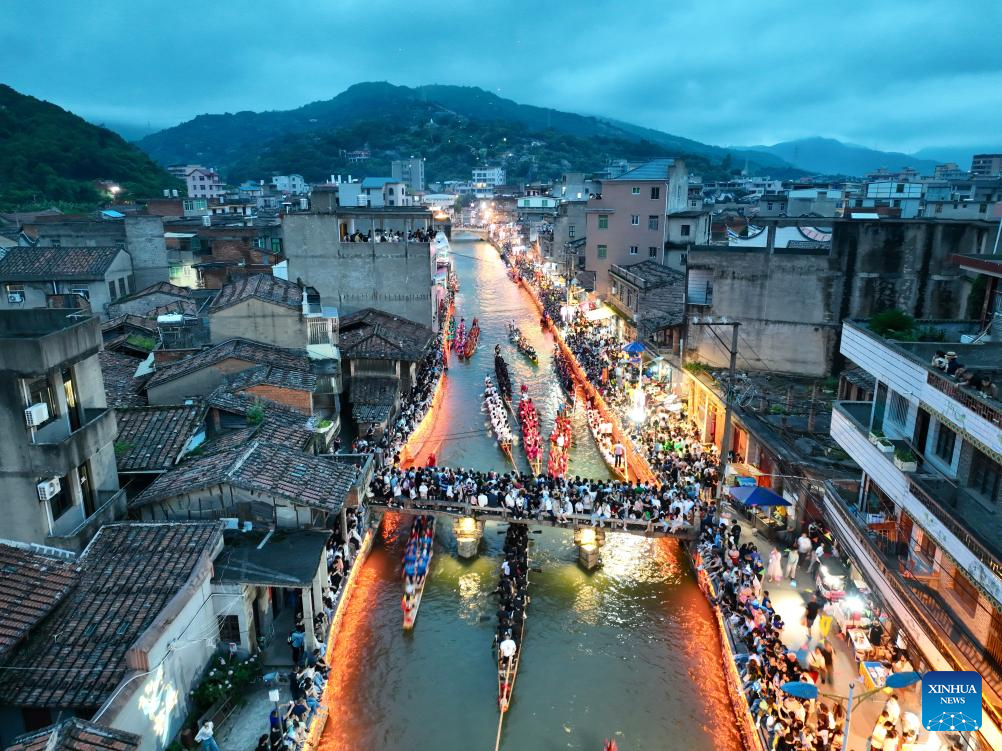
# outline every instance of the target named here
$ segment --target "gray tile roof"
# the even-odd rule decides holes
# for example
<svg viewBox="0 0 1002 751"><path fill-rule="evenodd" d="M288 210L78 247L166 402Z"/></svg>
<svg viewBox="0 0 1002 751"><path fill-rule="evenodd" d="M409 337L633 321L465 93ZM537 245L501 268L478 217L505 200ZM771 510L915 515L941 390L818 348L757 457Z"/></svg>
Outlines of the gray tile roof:
<svg viewBox="0 0 1002 751"><path fill-rule="evenodd" d="M362 378L356 377L351 380L349 390L350 401L354 405L384 405L389 406L395 404L399 391L399 381L395 378L386 378L372 377Z"/></svg>
<svg viewBox="0 0 1002 751"><path fill-rule="evenodd" d="M220 310L248 299L253 298L301 311L303 299L303 290L296 284L268 274L257 274L240 277L224 285L211 304L210 311Z"/></svg>
<svg viewBox="0 0 1002 751"><path fill-rule="evenodd" d="M147 405L147 401L143 388L146 378L137 379L133 376L142 361L138 358L109 350L102 350L99 354L99 362L102 372L108 407L135 407Z"/></svg>
<svg viewBox="0 0 1002 751"><path fill-rule="evenodd" d="M349 358L387 359L395 360L417 361L422 358L434 335L430 327L372 308L367 308L340 319L340 347L343 356Z"/></svg>
<svg viewBox="0 0 1002 751"><path fill-rule="evenodd" d="M72 717L56 724L16 737L6 751L137 751L142 743L142 737L128 732L104 726L75 717Z"/></svg>
<svg viewBox="0 0 1002 751"><path fill-rule="evenodd" d="M120 523L103 526L80 557L78 584L34 633L33 638L14 650L5 666L24 669L0 671L0 703L8 706L91 709L103 705L130 670L125 660L128 651L183 588L202 562L208 563L222 535L222 524L216 522L151 524Z"/></svg>
<svg viewBox="0 0 1002 751"><path fill-rule="evenodd" d="M154 387L183 376L202 368L214 365L228 359L237 359L256 364L270 363L295 370L309 371L309 363L305 351L281 348L241 338L234 338L218 344L178 361L161 366L148 383L148 387Z"/></svg>
<svg viewBox="0 0 1002 751"><path fill-rule="evenodd" d="M261 405L264 410L264 417L260 424L255 427L255 436L261 440L274 442L301 450L308 449L314 437L314 432L307 427L307 416L285 405L253 395L232 392L224 385L217 388L208 398L208 406L235 415L247 415L249 410L256 405Z"/></svg>
<svg viewBox="0 0 1002 751"><path fill-rule="evenodd" d="M280 388L304 391L312 393L316 389L317 378L315 374L302 370L295 370L267 364L242 371L229 380L228 385L230 390L236 392L249 387L260 385L268 385Z"/></svg>
<svg viewBox="0 0 1002 751"><path fill-rule="evenodd" d="M77 579L77 567L68 561L49 557L17 547L0 544L0 636L0 660L67 596Z"/></svg>
<svg viewBox="0 0 1002 751"><path fill-rule="evenodd" d="M32 281L77 280L85 281L102 280L119 253L124 252L118 247L17 247L9 250L0 260L0 281Z"/></svg>
<svg viewBox="0 0 1002 751"><path fill-rule="evenodd" d="M198 490L224 484L261 494L271 495L289 502L334 513L339 511L356 478L357 468L325 457L306 453L281 445L255 440L251 444L209 454L185 461L160 477L130 503L133 508L160 502Z"/></svg>
<svg viewBox="0 0 1002 751"><path fill-rule="evenodd" d="M205 409L199 405L172 405L164 406L121 408L115 411L119 431L116 441L116 463L120 472L162 472L174 465L188 441L196 430Z"/></svg>

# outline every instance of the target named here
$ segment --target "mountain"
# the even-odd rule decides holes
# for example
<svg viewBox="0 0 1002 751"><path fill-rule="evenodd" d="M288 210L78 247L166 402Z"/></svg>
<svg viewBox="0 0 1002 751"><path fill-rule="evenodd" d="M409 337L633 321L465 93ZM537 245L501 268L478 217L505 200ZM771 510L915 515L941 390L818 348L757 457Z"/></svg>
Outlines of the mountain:
<svg viewBox="0 0 1002 751"><path fill-rule="evenodd" d="M179 187L179 183L138 148L108 129L93 125L56 105L22 94L5 85L0 85L0 208L8 210L64 203L90 207L98 206L106 199L95 186L94 180L108 180L119 184L123 191L118 197L157 195L165 188Z"/></svg>
<svg viewBox="0 0 1002 751"><path fill-rule="evenodd" d="M814 174L861 177L882 167L892 170L911 168L923 175L931 175L938 161L920 158L902 153L881 151L844 143L834 139L821 137L813 137L777 143L771 146L748 146L748 152L767 152L798 168Z"/></svg>
<svg viewBox="0 0 1002 751"><path fill-rule="evenodd" d="M140 139L138 144L160 163L196 162L219 167L230 180L264 176L266 164L280 171L319 171L322 176L349 169L340 152L369 148L375 160L354 170L372 174L393 158L420 154L428 159L428 173L436 179L468 178L471 166L491 160L504 160L512 177L551 177L570 169L599 169L607 158L676 155L698 157L701 168L710 169L710 162L721 162L729 151L648 129L611 120L521 104L474 87L431 85L412 88L382 82L356 84L330 100L315 102L293 110L205 115ZM794 174L801 174L770 154L762 154L762 164ZM760 166L755 154L747 155L753 169ZM477 142L472 136L496 139ZM421 139L436 136L429 144Z"/></svg>
<svg viewBox="0 0 1002 751"><path fill-rule="evenodd" d="M991 154L1002 153L1002 145L990 146L971 147L955 146L927 147L915 152L913 156L924 159L931 159L941 163L953 162L957 164L959 168L966 170L970 168L973 154Z"/></svg>

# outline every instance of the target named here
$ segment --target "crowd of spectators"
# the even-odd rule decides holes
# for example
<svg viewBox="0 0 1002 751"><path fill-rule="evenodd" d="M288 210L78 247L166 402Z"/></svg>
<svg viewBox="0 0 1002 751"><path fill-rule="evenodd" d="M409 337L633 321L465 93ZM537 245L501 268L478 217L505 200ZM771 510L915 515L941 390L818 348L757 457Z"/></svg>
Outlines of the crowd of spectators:
<svg viewBox="0 0 1002 751"><path fill-rule="evenodd" d="M374 242L378 243L421 242L432 242L436 233L430 230L426 231L419 229L406 233L399 230L374 229L367 233L357 230L351 234L347 233L342 236L341 242L362 243Z"/></svg>

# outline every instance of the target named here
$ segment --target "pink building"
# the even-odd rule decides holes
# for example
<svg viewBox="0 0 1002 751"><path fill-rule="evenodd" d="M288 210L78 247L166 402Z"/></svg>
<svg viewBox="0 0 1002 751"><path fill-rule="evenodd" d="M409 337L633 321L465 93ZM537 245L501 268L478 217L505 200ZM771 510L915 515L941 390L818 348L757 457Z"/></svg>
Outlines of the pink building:
<svg viewBox="0 0 1002 751"><path fill-rule="evenodd" d="M198 166L193 166L185 175L188 198L205 198L212 199L225 193L225 188L218 174L213 170Z"/></svg>
<svg viewBox="0 0 1002 751"><path fill-rule="evenodd" d="M585 269L596 273L595 292L606 296L609 291L609 270L614 265L626 266L649 260L664 263L665 244L668 237L666 215L686 210L688 189L688 172L682 159L660 158L646 163L616 178L602 181L600 196L589 199L586 214Z"/></svg>

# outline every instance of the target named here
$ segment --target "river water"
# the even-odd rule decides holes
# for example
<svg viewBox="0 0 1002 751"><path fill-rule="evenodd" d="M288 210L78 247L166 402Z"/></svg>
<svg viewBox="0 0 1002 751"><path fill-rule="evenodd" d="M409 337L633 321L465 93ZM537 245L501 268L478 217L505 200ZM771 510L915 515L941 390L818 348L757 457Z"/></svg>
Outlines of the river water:
<svg viewBox="0 0 1002 751"><path fill-rule="evenodd" d="M712 615L674 541L610 533L602 550L603 566L590 574L580 568L570 532L548 529L532 536L530 559L542 572L530 575L530 605L520 669L512 705L504 720L501 749L577 749L599 751L605 738L616 738L620 751L659 749L736 751L741 747L726 693ZM451 531L443 521L438 526L435 553L414 632L402 631L400 561L409 518L388 513L348 606L331 663L336 676L328 698L331 710L322 745L325 750L456 751L493 749L498 725L496 671L491 647L497 602L490 595L497 581L503 527L488 523L480 555L473 561L458 561ZM508 280L496 252L488 243L454 238L453 262L461 283L457 311L468 319L480 317L481 343L470 364L452 357L443 400L429 432L428 447L443 465L504 469L507 462L486 431L479 398L485 374L493 369L493 345L502 342L516 388L527 383L540 411L546 435L562 396L550 366L552 342L539 331L538 316L527 295ZM569 471L588 477L609 476L579 412ZM506 323L514 317L541 357L535 367L508 345Z"/></svg>

